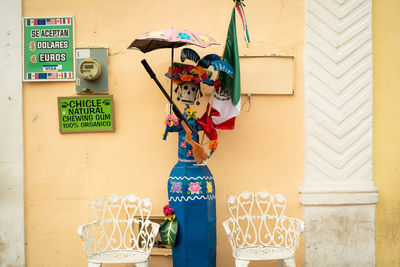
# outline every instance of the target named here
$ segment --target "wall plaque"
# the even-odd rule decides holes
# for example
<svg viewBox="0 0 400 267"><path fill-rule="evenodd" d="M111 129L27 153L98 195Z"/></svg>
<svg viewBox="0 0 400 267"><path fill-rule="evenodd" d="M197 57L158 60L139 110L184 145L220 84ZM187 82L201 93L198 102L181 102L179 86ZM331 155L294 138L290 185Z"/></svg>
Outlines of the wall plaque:
<svg viewBox="0 0 400 267"><path fill-rule="evenodd" d="M74 17L61 17L27 18L23 18L23 77L23 81L75 81L74 59Z"/></svg>
<svg viewBox="0 0 400 267"><path fill-rule="evenodd" d="M115 131L114 115L113 96L111 95L81 95L83 96L58 97L59 127L60 133L92 132L102 132Z"/></svg>

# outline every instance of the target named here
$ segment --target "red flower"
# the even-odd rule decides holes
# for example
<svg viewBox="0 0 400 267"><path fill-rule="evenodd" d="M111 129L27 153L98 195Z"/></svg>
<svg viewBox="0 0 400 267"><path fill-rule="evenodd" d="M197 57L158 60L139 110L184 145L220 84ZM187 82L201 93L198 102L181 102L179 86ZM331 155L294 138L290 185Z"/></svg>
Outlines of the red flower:
<svg viewBox="0 0 400 267"><path fill-rule="evenodd" d="M182 80L178 79L173 79L173 83L180 84L184 83L183 82Z"/></svg>
<svg viewBox="0 0 400 267"><path fill-rule="evenodd" d="M180 77L182 81L191 81L193 79L193 75L183 75Z"/></svg>
<svg viewBox="0 0 400 267"><path fill-rule="evenodd" d="M200 77L196 76L193 77L193 82L196 83L200 83L201 81Z"/></svg>
<svg viewBox="0 0 400 267"><path fill-rule="evenodd" d="M173 76L177 76L181 74L179 73L181 73L183 69L179 67L174 66L173 69ZM171 76L171 67L168 68L168 72Z"/></svg>
<svg viewBox="0 0 400 267"><path fill-rule="evenodd" d="M192 65L185 65L184 67L184 71L188 73L194 68Z"/></svg>
<svg viewBox="0 0 400 267"><path fill-rule="evenodd" d="M170 208L169 205L165 205L163 208L164 215L167 216L173 214L174 212L173 208Z"/></svg>
<svg viewBox="0 0 400 267"><path fill-rule="evenodd" d="M218 145L218 141L216 140L211 140L209 144L209 147L210 151L214 151L216 150Z"/></svg>

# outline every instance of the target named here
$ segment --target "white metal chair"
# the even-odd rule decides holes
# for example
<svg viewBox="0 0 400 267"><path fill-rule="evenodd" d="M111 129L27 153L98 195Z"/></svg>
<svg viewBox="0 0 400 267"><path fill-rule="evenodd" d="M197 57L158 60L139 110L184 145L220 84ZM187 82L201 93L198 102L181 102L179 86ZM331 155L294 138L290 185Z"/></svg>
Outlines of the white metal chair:
<svg viewBox="0 0 400 267"><path fill-rule="evenodd" d="M151 222L149 218L152 209L152 205L149 199L140 199L133 194L124 197L113 195L106 199L98 199L93 202L93 211L96 218L94 222L82 225L78 227L78 233L82 240L84 249L88 259L88 267L99 267L104 263L135 263L137 267L147 267L154 241L159 229L159 224Z"/></svg>
<svg viewBox="0 0 400 267"><path fill-rule="evenodd" d="M253 260L278 260L278 266L283 266L283 261L287 267L295 267L295 251L297 250L301 233L304 229L304 224L301 220L284 216L283 214L286 208L286 199L280 194L272 195L266 191L262 191L255 194L245 191L238 196L229 196L227 206L231 216L228 220L224 221L223 225L228 236L233 250L233 256L235 260L236 267L246 267Z"/></svg>

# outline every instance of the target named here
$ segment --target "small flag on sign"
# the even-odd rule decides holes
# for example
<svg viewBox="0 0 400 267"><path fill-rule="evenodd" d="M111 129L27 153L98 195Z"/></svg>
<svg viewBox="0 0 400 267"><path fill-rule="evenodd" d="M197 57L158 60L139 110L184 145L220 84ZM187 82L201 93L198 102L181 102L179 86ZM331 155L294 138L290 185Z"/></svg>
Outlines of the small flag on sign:
<svg viewBox="0 0 400 267"><path fill-rule="evenodd" d="M48 73L47 75L47 79L57 79L57 73Z"/></svg>
<svg viewBox="0 0 400 267"><path fill-rule="evenodd" d="M48 19L47 18L46 25L54 25L55 23L55 19Z"/></svg>

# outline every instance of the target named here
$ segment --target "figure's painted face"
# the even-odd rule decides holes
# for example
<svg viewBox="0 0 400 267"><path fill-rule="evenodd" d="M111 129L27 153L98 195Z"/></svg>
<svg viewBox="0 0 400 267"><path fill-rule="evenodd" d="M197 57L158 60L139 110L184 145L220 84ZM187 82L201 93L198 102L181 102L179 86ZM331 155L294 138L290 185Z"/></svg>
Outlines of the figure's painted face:
<svg viewBox="0 0 400 267"><path fill-rule="evenodd" d="M191 105L194 104L197 95L200 88L200 84L199 83L189 82L185 82L179 85L181 88L179 97L181 102L185 104Z"/></svg>

